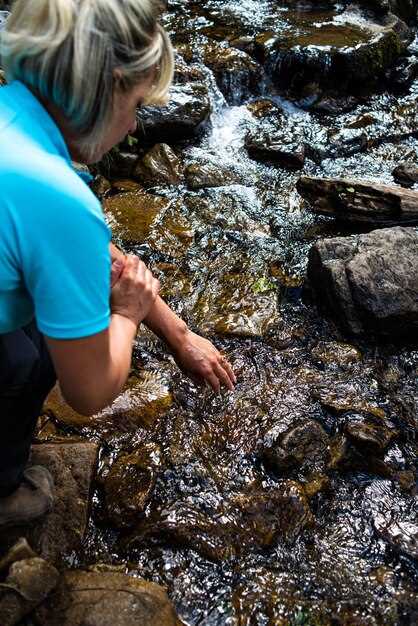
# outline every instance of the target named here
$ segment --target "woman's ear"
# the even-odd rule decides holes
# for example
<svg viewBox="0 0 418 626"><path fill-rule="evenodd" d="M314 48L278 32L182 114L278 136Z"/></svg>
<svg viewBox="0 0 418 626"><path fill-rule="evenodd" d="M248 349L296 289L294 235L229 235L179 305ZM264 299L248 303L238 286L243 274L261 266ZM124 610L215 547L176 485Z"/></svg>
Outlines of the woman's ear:
<svg viewBox="0 0 418 626"><path fill-rule="evenodd" d="M121 70L118 68L117 68L113 70L113 79L115 84L117 85L121 82L123 78L123 74Z"/></svg>

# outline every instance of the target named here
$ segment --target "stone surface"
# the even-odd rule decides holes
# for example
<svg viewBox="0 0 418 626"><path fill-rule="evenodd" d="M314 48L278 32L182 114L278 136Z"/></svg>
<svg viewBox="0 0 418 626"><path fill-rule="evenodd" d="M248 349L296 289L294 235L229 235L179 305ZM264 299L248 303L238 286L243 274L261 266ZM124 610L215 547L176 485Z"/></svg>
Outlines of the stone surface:
<svg viewBox="0 0 418 626"><path fill-rule="evenodd" d="M32 549L25 538L21 537L10 549L6 554L1 557L0 562L0 572L7 571L11 565L15 562L33 558L38 556Z"/></svg>
<svg viewBox="0 0 418 626"><path fill-rule="evenodd" d="M10 529L0 537L0 545L10 547L19 536L25 536L30 544L41 557L53 563L60 563L64 557L79 549L87 526L89 506L89 499L91 482L95 471L98 451L98 446L93 443L61 443L59 444L41 444L32 446L32 463L45 466L52 474L54 481L54 505L52 511L42 520L30 528Z"/></svg>
<svg viewBox="0 0 418 626"><path fill-rule="evenodd" d="M291 169L302 169L305 161L305 145L289 137L287 133L281 134L275 136L265 133L254 132L247 135L245 142L245 147L250 157L258 160L275 162L284 167Z"/></svg>
<svg viewBox="0 0 418 626"><path fill-rule="evenodd" d="M120 573L102 573L78 571L65 571L55 592L36 612L36 623L40 626L175 626L181 625L173 606L168 598L165 590L160 585L137 578L130 577Z"/></svg>
<svg viewBox="0 0 418 626"><path fill-rule="evenodd" d="M418 324L418 235L415 230L397 227L375 231L368 234L320 241L314 245L309 254L308 279L319 301L345 330L353 334L370 333L392 339L411 339L417 336Z"/></svg>
<svg viewBox="0 0 418 626"><path fill-rule="evenodd" d="M169 142L194 136L203 128L208 119L211 109L207 89L202 83L192 83L183 85L176 85L171 88L169 104L163 107L142 107L138 113L138 128L135 135L141 142L145 141L149 143L162 142Z"/></svg>
<svg viewBox="0 0 418 626"><path fill-rule="evenodd" d="M11 565L8 575L4 583L0 583L0 622L2 626L13 626L19 622L22 618L43 602L50 593L57 585L59 578L59 574L55 567L38 557L22 560L16 562Z"/></svg>
<svg viewBox="0 0 418 626"><path fill-rule="evenodd" d="M349 179L328 179L302 176L297 183L297 191L309 202L309 208L316 213L335 217L339 220L352 223L367 224L379 226L418 224L418 191L408 190L399 187Z"/></svg>
<svg viewBox="0 0 418 626"><path fill-rule="evenodd" d="M90 417L84 416L78 413L71 408L64 399L61 392L58 384L56 384L48 396L44 404L42 411L43 414L53 418L59 423L78 428L91 425L94 421L94 417Z"/></svg>
<svg viewBox="0 0 418 626"><path fill-rule="evenodd" d="M182 167L180 161L174 151L167 144L155 144L136 165L133 172L133 177L145 186L168 185L179 185L182 174Z"/></svg>
<svg viewBox="0 0 418 626"><path fill-rule="evenodd" d="M338 366L346 366L361 361L362 356L359 350L352 345L339 342L319 342L311 352L313 358L325 365L330 365L334 364Z"/></svg>
<svg viewBox="0 0 418 626"><path fill-rule="evenodd" d="M362 452L366 454L370 453L374 455L382 455L391 443L399 435L394 428L390 428L386 421L376 416L352 412L344 415L344 431L352 443Z"/></svg>

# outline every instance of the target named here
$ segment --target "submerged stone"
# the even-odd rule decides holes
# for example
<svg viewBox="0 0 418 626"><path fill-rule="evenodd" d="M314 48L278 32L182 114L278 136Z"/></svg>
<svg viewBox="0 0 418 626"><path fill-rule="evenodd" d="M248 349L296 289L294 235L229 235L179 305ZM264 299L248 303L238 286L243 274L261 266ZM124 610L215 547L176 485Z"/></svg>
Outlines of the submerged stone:
<svg viewBox="0 0 418 626"><path fill-rule="evenodd" d="M281 435L273 444L266 447L263 453L263 457L270 467L280 474L290 469L296 468L301 471L314 467L324 466L328 458L328 436L320 424L312 420L308 420L293 425Z"/></svg>
<svg viewBox="0 0 418 626"><path fill-rule="evenodd" d="M161 450L156 444L148 443L129 455L122 455L114 462L104 480L104 486L107 512L107 516L111 523L119 528L127 528L136 524L152 494L156 479L156 473L160 464Z"/></svg>
<svg viewBox="0 0 418 626"><path fill-rule="evenodd" d="M211 164L202 164L194 163L187 166L185 173L186 182L189 189L193 190L197 190L212 187L218 187L241 182L240 177L229 169L221 167L217 167Z"/></svg>
<svg viewBox="0 0 418 626"><path fill-rule="evenodd" d="M128 243L140 243L146 241L150 233L152 227L162 215L169 204L168 200L164 198L149 194L141 190L139 191L119 194L104 201L104 209L111 225L114 236L118 236Z"/></svg>

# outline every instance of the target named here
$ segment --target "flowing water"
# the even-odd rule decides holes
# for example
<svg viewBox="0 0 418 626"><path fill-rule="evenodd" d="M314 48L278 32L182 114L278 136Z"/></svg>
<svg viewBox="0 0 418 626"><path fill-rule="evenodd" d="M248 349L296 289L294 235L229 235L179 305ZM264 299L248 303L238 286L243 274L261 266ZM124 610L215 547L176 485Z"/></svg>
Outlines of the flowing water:
<svg viewBox="0 0 418 626"><path fill-rule="evenodd" d="M182 619L191 626L252 626L341 624L378 625L412 624L416 618L417 544L416 452L418 351L413 348L348 341L302 293L309 248L318 238L350 233L330 219L311 215L294 188L300 173L250 159L243 145L247 134L272 123L270 118L257 120L246 105L257 98L250 93L241 93L242 104L230 107L207 68L200 66L212 100L211 129L198 140L179 146L184 164L211 165L234 177L222 186L193 192L181 187L159 187L153 192L169 200L168 219L155 241L133 248L148 260L161 281L165 297L194 329L204 333L228 356L238 376L236 391L217 394L194 384L178 370L161 342L145 331L136 344L132 387L102 419L99 431L85 427L78 434L102 442L100 477L94 497L93 516L81 564L103 562L165 585ZM265 96L282 111L288 136L303 136L319 158L306 159L304 173L331 176L343 175L393 183L391 171L402 159L417 159L418 141L413 137L418 82L400 97L385 92L362 101L354 110L335 116L316 116L284 98L267 80L263 88ZM193 37L198 47L208 35L222 38L226 31L242 36L268 30L292 29L297 16L300 29L309 22L303 3L298 3L300 14L289 7L295 3L234 1L173 2L166 21L177 43ZM143 490L129 471L121 472L119 500L126 500L134 513L129 523L109 521L106 485L115 458L147 449L147 479L152 488L143 514L136 514L131 489ZM366 419L391 443L378 453L362 452L346 441L347 424ZM269 452L279 442L283 449L288 441L302 445L303 455L298 462L271 463ZM317 23L339 25L347 3L323 3L314 16ZM367 131L369 148L358 150L358 140ZM358 14L356 28L363 28Z"/></svg>

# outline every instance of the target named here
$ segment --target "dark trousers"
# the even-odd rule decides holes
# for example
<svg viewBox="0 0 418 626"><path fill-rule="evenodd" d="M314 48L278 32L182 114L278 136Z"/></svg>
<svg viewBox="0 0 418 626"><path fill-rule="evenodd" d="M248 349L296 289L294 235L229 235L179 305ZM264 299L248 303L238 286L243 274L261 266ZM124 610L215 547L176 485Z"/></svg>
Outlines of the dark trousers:
<svg viewBox="0 0 418 626"><path fill-rule="evenodd" d="M56 377L53 365L44 339L33 321L28 326L13 332L0 335L0 497L9 495L18 487L22 479L22 475L28 461L32 439L36 425L44 400L55 383Z"/></svg>

